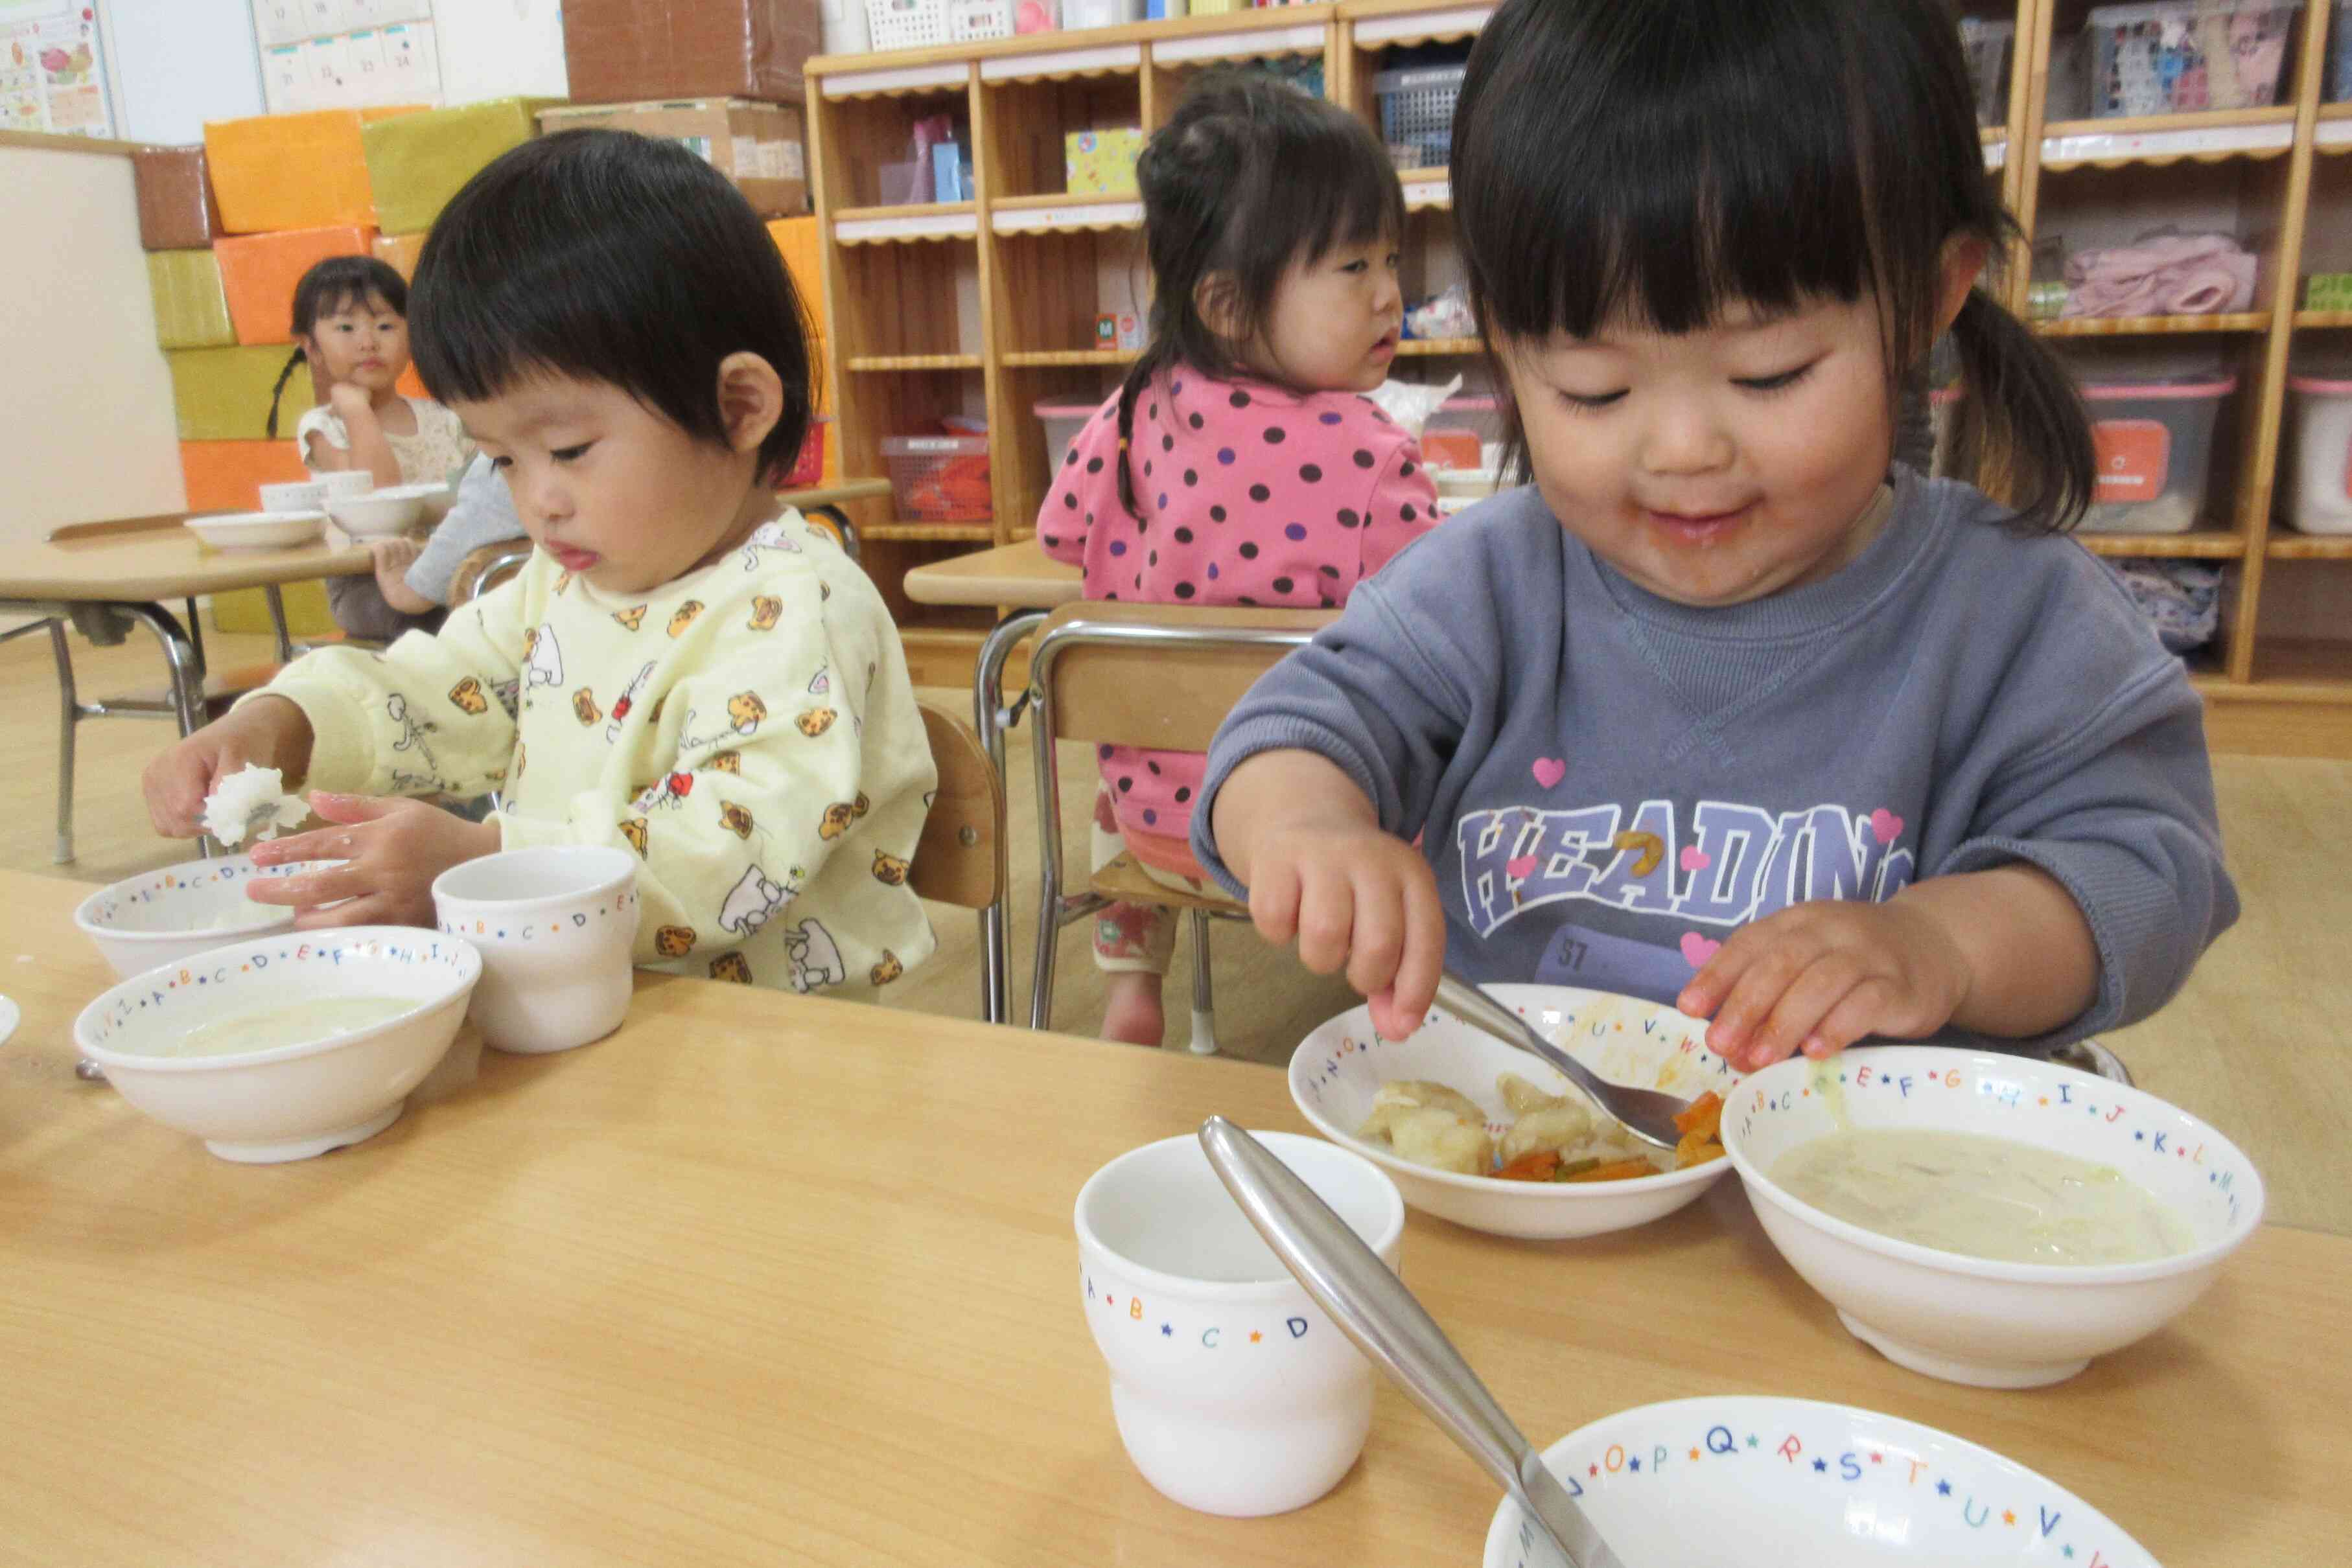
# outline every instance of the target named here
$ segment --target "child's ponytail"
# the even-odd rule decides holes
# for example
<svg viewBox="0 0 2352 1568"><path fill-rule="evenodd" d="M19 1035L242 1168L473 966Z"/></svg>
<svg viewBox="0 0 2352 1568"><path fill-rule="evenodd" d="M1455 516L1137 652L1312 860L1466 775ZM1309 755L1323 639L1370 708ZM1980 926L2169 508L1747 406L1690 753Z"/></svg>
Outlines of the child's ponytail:
<svg viewBox="0 0 2352 1568"><path fill-rule="evenodd" d="M267 437L276 439L278 434L280 402L284 390L295 370L306 361L305 350L297 347L281 371L273 388L266 426Z"/></svg>
<svg viewBox="0 0 2352 1568"><path fill-rule="evenodd" d="M1949 332L1960 363L1962 395L1955 408L1951 466L2014 508L2013 530L2026 535L2064 531L2079 521L2094 498L2095 459L2086 412L2074 381L2047 348L1995 300L1979 290L1970 292Z"/></svg>

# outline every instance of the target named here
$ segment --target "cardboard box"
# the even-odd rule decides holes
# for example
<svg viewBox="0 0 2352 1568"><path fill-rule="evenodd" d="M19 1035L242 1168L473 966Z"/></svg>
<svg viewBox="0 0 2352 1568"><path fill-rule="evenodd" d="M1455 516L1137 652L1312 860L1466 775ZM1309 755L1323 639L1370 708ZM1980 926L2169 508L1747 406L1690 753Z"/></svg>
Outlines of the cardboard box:
<svg viewBox="0 0 2352 1568"><path fill-rule="evenodd" d="M292 342L291 306L295 289L304 273L320 261L337 256L367 256L373 254L373 230L356 226L340 226L223 237L214 246L236 342L249 346Z"/></svg>
<svg viewBox="0 0 2352 1568"><path fill-rule="evenodd" d="M203 146L142 149L132 155L142 246L151 252L206 248L223 232Z"/></svg>
<svg viewBox="0 0 2352 1568"><path fill-rule="evenodd" d="M380 230L393 234L421 233L427 230L443 207L471 177L502 153L533 138L536 118L545 100L515 98L383 120L363 129L362 138Z"/></svg>
<svg viewBox="0 0 2352 1568"><path fill-rule="evenodd" d="M230 346L236 340L218 263L210 248L149 252L146 258L157 323L157 341L164 350Z"/></svg>
<svg viewBox="0 0 2352 1568"><path fill-rule="evenodd" d="M1072 195L1135 196L1139 191L1135 168L1145 141L1140 129L1109 129L1068 132L1066 136L1066 192Z"/></svg>
<svg viewBox="0 0 2352 1568"><path fill-rule="evenodd" d="M796 107L756 103L738 99L650 102L604 107L569 107L544 110L538 116L541 134L583 128L616 129L680 142L730 178L761 217L784 217L806 213L808 203L802 111Z"/></svg>
<svg viewBox="0 0 2352 1568"><path fill-rule="evenodd" d="M282 346L226 348L167 351L165 357L173 382L180 439L184 442L268 441L266 424L273 390L293 350ZM316 402L307 366L297 365L286 382L279 408L280 437L289 441L295 423Z"/></svg>
<svg viewBox="0 0 2352 1568"><path fill-rule="evenodd" d="M373 245L374 255L395 269L404 279L413 281L416 261L426 235L422 233L408 235L379 235Z"/></svg>
<svg viewBox="0 0 2352 1568"><path fill-rule="evenodd" d="M265 116L206 123L205 135L209 171L223 228L232 235L346 225L376 226L361 129L378 120L423 111L419 105Z"/></svg>
<svg viewBox="0 0 2352 1568"><path fill-rule="evenodd" d="M743 98L772 102L803 101L803 64L823 47L821 0L564 0L563 19L569 94L575 102L624 103L659 99Z"/></svg>

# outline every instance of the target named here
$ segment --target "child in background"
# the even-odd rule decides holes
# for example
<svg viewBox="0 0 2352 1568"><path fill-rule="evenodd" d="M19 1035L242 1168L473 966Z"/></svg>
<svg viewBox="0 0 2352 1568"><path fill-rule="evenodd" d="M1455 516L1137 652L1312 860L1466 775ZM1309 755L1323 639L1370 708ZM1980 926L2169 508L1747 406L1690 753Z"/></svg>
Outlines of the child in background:
<svg viewBox="0 0 2352 1568"><path fill-rule="evenodd" d="M1450 174L1475 309L1512 390L1526 487L1465 512L1357 595L1340 622L1264 678L1219 733L1193 831L1202 860L1248 896L1259 929L1371 998L1374 1025L1394 1038L1419 1025L1444 961L1476 981L1554 981L1638 995L1710 1019L1708 1044L1736 1068L1945 1030L2055 1049L2152 1012L2234 918L2196 694L2098 562L2059 532L2081 516L2095 478L2086 419L2065 371L1977 280L2015 231L1987 183L1955 24L1937 0L1506 1L1479 37L1459 100ZM1898 394L1948 328L1969 392L1959 410L2015 476L2016 506L1889 464Z"/></svg>
<svg viewBox="0 0 2352 1568"><path fill-rule="evenodd" d="M297 345L273 391L267 434L277 436L281 393L295 369L308 362L318 403L298 421L295 436L311 476L352 470L369 471L377 487L446 482L473 455L457 415L436 401L404 398L395 388L409 361L406 318L408 286L395 270L377 258L353 256L327 258L310 268L298 284L291 309ZM328 579L329 601L338 624L352 636L386 642L409 630L431 630L436 616L402 613L389 604L400 578L401 539L370 540L375 577Z"/></svg>
<svg viewBox="0 0 2352 1568"><path fill-rule="evenodd" d="M456 498L448 513L424 543L406 538L384 541L376 555L378 586L386 602L397 612L416 616L425 616L448 606L456 573L467 556L481 547L526 538L504 479L488 455L477 455L457 482Z"/></svg>
<svg viewBox="0 0 2352 1568"><path fill-rule="evenodd" d="M1168 603L1332 608L1437 519L1435 497L1413 439L1360 394L1381 385L1399 344L1402 306L1397 274L1403 197L1387 151L1353 115L1255 72L1204 78L1145 147L1137 166L1154 289L1150 342L1120 387L1077 434L1038 517L1038 540L1050 556L1082 566L1087 598ZM1105 746L1093 821L1097 869L1127 848L1153 880L1198 892L1205 875L1187 840L1203 757ZM1168 911L1118 903L1097 915L1094 950L1109 992L1103 1037L1157 1046L1164 1031L1160 990L1174 938Z"/></svg>
<svg viewBox="0 0 2352 1568"><path fill-rule="evenodd" d="M907 874L937 777L897 635L878 592L826 534L781 508L761 478L798 450L811 412L810 357L800 305L766 230L728 180L683 147L624 132L580 130L531 141L495 161L452 199L422 251L414 292L419 370L495 463L538 549L517 578L453 612L439 634L406 636L383 653L324 649L149 765L145 795L159 831L189 836L215 780L251 761L309 779L315 810L335 827L257 847L263 862L341 861L273 883L267 901L301 907L300 925L433 922L432 879L453 864L501 849L562 843L625 846L641 859L638 962L698 976L866 998L927 956L933 940ZM504 808L478 825L402 795L478 795L499 787Z"/></svg>

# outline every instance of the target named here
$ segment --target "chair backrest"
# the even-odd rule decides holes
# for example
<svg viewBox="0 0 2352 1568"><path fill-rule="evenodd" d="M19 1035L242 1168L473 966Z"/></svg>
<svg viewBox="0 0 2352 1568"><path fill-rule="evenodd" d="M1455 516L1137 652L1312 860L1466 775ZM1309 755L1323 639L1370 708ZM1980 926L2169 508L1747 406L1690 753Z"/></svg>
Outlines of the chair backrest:
<svg viewBox="0 0 2352 1568"><path fill-rule="evenodd" d="M529 560L533 546L527 538L497 541L476 548L462 559L452 579L448 600L452 608L461 605L515 576Z"/></svg>
<svg viewBox="0 0 2352 1568"><path fill-rule="evenodd" d="M1335 620L1337 612L1210 608L1087 601L1062 606L1047 618L1033 648L1033 682L1039 665L1049 672L1053 700L1045 706L1055 737L1166 750L1206 751L1218 727L1257 678L1315 631Z"/></svg>
<svg viewBox="0 0 2352 1568"><path fill-rule="evenodd" d="M939 780L909 870L908 884L923 898L978 910L991 905L1001 896L1005 882L1005 807L1003 785L971 723L943 707L918 699Z"/></svg>

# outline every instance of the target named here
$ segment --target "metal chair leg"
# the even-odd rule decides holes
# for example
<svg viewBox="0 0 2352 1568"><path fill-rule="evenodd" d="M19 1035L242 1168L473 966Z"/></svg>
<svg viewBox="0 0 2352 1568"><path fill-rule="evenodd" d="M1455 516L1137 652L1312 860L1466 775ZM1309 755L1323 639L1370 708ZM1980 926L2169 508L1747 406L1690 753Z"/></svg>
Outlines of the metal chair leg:
<svg viewBox="0 0 2352 1568"><path fill-rule="evenodd" d="M60 719L56 840L53 851L53 863L65 864L74 862L73 821L78 726L81 716L65 625L60 620L48 622L48 632L56 666L60 706Z"/></svg>
<svg viewBox="0 0 2352 1568"><path fill-rule="evenodd" d="M1004 735L1012 721L1003 705L1003 671L1013 649L1045 619L1045 612L1018 612L1001 622L983 643L976 662L974 687L974 726L977 736L1000 780L1006 779ZM982 1017L992 1022L1010 1023L1013 1013L1009 985L1009 896L1002 891L996 902L979 912ZM999 889L1009 889L1009 880L1000 866Z"/></svg>
<svg viewBox="0 0 2352 1568"><path fill-rule="evenodd" d="M278 661L281 664L292 662L296 656L281 590L278 584L265 585L264 591L275 637Z"/></svg>
<svg viewBox="0 0 2352 1568"><path fill-rule="evenodd" d="M1192 1034L1189 1048L1192 1055L1218 1055L1211 975L1211 934L1213 924L1211 912L1197 907L1190 912L1194 946Z"/></svg>

